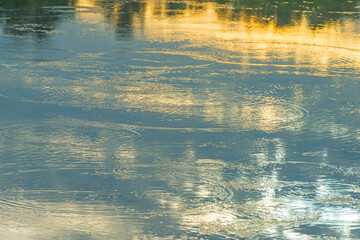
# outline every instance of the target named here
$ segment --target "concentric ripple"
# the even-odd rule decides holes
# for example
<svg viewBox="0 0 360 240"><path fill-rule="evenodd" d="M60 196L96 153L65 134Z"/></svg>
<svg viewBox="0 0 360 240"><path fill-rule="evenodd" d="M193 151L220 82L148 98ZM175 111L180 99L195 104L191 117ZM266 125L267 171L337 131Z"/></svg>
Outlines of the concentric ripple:
<svg viewBox="0 0 360 240"><path fill-rule="evenodd" d="M35 123L29 123L13 125L5 128L0 132L0 135L15 143L21 145L20 142L24 143L47 143L51 142L58 143L66 143L65 140L70 138L82 140L89 140L90 142L99 143L105 140L117 140L117 143L123 143L132 141L137 138L138 134L130 129L126 129L123 125L109 124L72 119L68 119L64 118L64 119L53 120Z"/></svg>
<svg viewBox="0 0 360 240"><path fill-rule="evenodd" d="M190 53L175 51L133 51L135 52L130 52L108 53L102 54L100 60L107 63L126 66L132 68L136 69L159 70L189 69L205 67L212 63L210 61L205 59L203 60L193 57Z"/></svg>
<svg viewBox="0 0 360 240"><path fill-rule="evenodd" d="M309 112L304 108L300 106L293 104L290 102L282 101L271 99L264 98L259 100L247 101L241 104L241 107L238 112L238 117L233 120L233 123L239 122L244 129L248 129L253 130L253 129L265 131L270 132L281 130L287 130L296 131L301 129L309 115Z"/></svg>
<svg viewBox="0 0 360 240"><path fill-rule="evenodd" d="M37 193L29 191L21 191L21 189L14 189L6 192L0 192L1 196L16 199L15 201L6 201L7 205L0 204L0 211L2 218L0 237L4 239L45 239L57 233L71 239L82 238L93 239L94 233L102 238L114 238L120 234L126 238L136 235L145 236L141 231L139 225L135 223L139 213L130 208L112 206L101 201L96 201L91 197L97 194L88 193L87 201L78 201L73 197L72 202L67 199L62 199L56 202L48 202L44 201L40 202L27 198L30 196L35 197ZM43 190L38 198L44 197ZM69 192L69 195L76 195L76 192ZM56 195L56 190L52 194ZM0 200L1 204L4 201Z"/></svg>
<svg viewBox="0 0 360 240"><path fill-rule="evenodd" d="M331 7L321 1L169 1L147 0L133 1L97 0L59 1L44 0L40 1L0 1L1 24L0 34L0 239L237 239L309 239L316 238L359 239L360 169L358 165L360 146L358 86L359 59L357 7L355 1L333 1Z"/></svg>
<svg viewBox="0 0 360 240"><path fill-rule="evenodd" d="M75 215L84 217L89 216L105 218L115 212L119 214L126 210L119 208L125 199L136 199L131 192L118 191L118 188L126 187L127 183L92 174L103 169L113 169L131 157L125 153L131 150L135 141L139 139L140 135L130 127L123 125L87 121L65 118L49 119L36 122L30 121L21 122L3 128L0 134L0 147L6 151L0 151L0 157L2 161L0 165L1 178L0 201L0 212L3 218L3 227L11 226L18 216L24 217L22 222L28 219L38 219L35 222L51 218L55 221L62 219L70 219ZM19 229L26 230L29 225L35 228L40 227L29 220L25 225L19 223ZM68 228L71 226L66 224L62 227ZM84 223L79 223L79 227L84 226ZM119 151L123 153L121 156L117 155Z"/></svg>
<svg viewBox="0 0 360 240"><path fill-rule="evenodd" d="M139 139L139 134L127 126L106 124L97 122L90 122L71 119L58 119L54 120L35 122L27 122L21 123L7 127L0 132L0 143L5 152L0 152L6 156L2 164L2 174L15 179L21 185L25 184L20 179L29 177L33 175L49 178L52 174L67 174L73 172L74 175L95 171L100 167L106 165L106 158L116 158L115 154L118 148L125 150L131 147L132 142ZM41 186L41 182L33 181L32 184Z"/></svg>

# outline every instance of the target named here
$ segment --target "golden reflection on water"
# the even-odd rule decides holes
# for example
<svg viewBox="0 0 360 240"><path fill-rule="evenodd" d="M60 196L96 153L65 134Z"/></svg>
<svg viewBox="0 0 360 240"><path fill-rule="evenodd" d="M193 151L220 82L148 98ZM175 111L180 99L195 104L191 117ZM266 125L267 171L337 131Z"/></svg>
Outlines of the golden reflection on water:
<svg viewBox="0 0 360 240"><path fill-rule="evenodd" d="M264 67L264 73L273 72L283 74L306 75L326 77L330 76L335 77L357 74L360 68L360 55L359 34L356 30L358 26L355 20L347 19L326 22L316 28L310 26L308 13L292 11L288 25L279 25L275 19L265 19L255 14L255 10L236 9L231 3L221 4L214 2L181 2L178 9L171 9L169 1L156 1L150 0L139 4L137 8L128 7L123 10L125 3L115 3L112 8L106 8L106 21L115 28L129 27L133 37L159 43L181 43L177 50L158 52L169 56L185 56L195 59L230 66L228 73L234 74L250 73L254 67ZM235 97L234 93L224 93L223 89L216 92L201 94L193 89L181 90L174 85L146 81L127 90L125 94L95 93L91 97L100 104L108 99L117 99L119 105L127 104L128 107L140 108L145 110L173 114L198 115L209 121L246 129L256 129L271 132L286 128L292 130L300 129L305 112L301 107L303 98L301 88L294 89L294 99L285 101L257 96L261 98L257 104L244 102L235 103L230 100ZM160 79L164 78L163 74L168 70L174 70L174 67L160 66L154 67L157 59L142 59L140 52L139 57L131 61L149 62L149 66L140 65L139 72ZM75 5L83 7L101 7L97 1L80 0ZM100 19L101 13L78 12L86 19ZM136 74L128 77L136 79L140 76ZM235 11L239 11L236 20L234 16ZM147 91L147 89L161 89L157 91ZM206 48L213 50L192 50ZM212 76L220 73L215 70ZM78 92L84 91L79 87ZM122 85L119 90L123 90Z"/></svg>
<svg viewBox="0 0 360 240"><path fill-rule="evenodd" d="M358 41L360 35L355 31L358 27L357 22L350 19L326 22L321 28L310 28L308 15L293 12L290 24L283 26L278 26L275 20L271 21L263 20L251 12L240 9L239 17L233 20L234 8L231 4L221 5L215 2L184 2L181 10L176 10L176 14L170 15L169 1L146 1L141 10L131 13L130 22L134 36L145 37L152 41L163 41L167 42L182 41L190 41L190 45L201 46L209 46L233 52L243 52L244 41L250 45L247 54L242 60L246 63L246 58L251 58L255 50L261 52L260 59L265 62L270 58L269 54L274 52L279 54L276 58L294 58L296 65L307 64L313 65L321 72L325 72L334 65L334 60L339 59L339 54L346 59L354 60L355 63L348 62L359 68L359 58L360 45ZM112 9L113 14L108 16L116 27L119 21L119 5ZM77 6L97 6L96 1L86 0L77 1Z"/></svg>
<svg viewBox="0 0 360 240"><path fill-rule="evenodd" d="M131 235L146 236L136 218L144 219L167 214L190 230L198 229L201 233L208 234L228 233L245 237L261 230L275 235L281 225L298 224L321 221L338 221L353 226L359 219L359 210L350 208L336 208L328 205L335 203L359 203L351 197L342 195L325 181L319 180L315 183L317 199L306 199L306 193L299 191L298 196L277 196L284 185L279 167L275 167L270 174L260 174L264 166L285 164L288 153L286 141L279 137L270 139L260 138L250 144L249 156L254 166L240 166L222 159L198 158L203 150L191 141L184 143L180 140L165 144L164 138L159 143L163 148L150 144L149 149L139 147L131 139L136 138L136 133L126 128L93 122L66 120L62 119L42 128L42 122L26 126L20 125L7 131L11 142L5 137L3 149L7 149L13 144L21 159L21 153L29 153L34 143L46 145L44 155L64 156L70 159L67 163L62 160L56 163L46 157L46 168L38 169L39 173L51 169L84 168L82 174L101 176L113 175L117 180L138 180L143 185L149 179L160 180L178 188L172 192L165 188L134 189L129 195L158 203L162 207L148 214L137 213L132 209L117 208L94 198L92 204L86 206L83 199L56 204L43 202L42 207L47 210L20 209L3 217L9 226L1 227L0 237L6 238L16 232L25 239L36 237L40 232L60 235L65 232L74 231L102 238L110 233L123 234L126 230ZM359 67L357 34L349 34L356 27L353 21L345 21L341 30L337 22L331 22L318 29L309 28L307 15L302 13L300 20L286 26L279 26L273 21L265 22L245 12L235 21L230 19L232 8L221 8L214 2L200 2L194 7L187 7L171 16L165 1L147 1L143 10L131 14L132 33L136 37L158 42L184 42L180 49L169 54L177 54L233 66L234 72L241 74L255 66L273 66L278 73L284 73L294 68L293 74L305 74L308 69L315 71L309 75L329 76L334 75L333 68L355 69ZM289 87L289 99L270 97L262 92L241 92L239 97L235 91L224 89L203 89L199 92L194 88L179 89L177 84L166 83L165 71L176 67L152 66L158 59L146 59L139 55L131 60L151 63L131 75L114 74L107 79L90 76L63 88L75 96L74 104L81 102L100 107L140 108L144 110L163 113L201 116L206 120L237 129L258 130L266 132L275 132L283 129L296 130L301 128L308 112L302 108L305 94L300 86ZM74 62L60 62L62 70L69 71L86 66L86 70L103 71L100 65L86 65L94 58L101 58L101 54L78 54ZM331 130L329 134L335 138L352 130L324 119L313 131L323 133ZM82 23L103 23L103 12L81 10L77 11ZM234 190L239 195L248 193L251 189L258 196L244 200L241 204L234 201ZM107 19L116 26L121 14L114 14L122 8L116 5ZM292 229L286 229L283 233L289 239L306 237ZM77 6L97 8L97 1L77 1ZM185 146L181 154L171 156L171 144ZM302 154L309 157L319 155L324 164L328 161L326 153L307 152ZM215 50L192 53L187 48L209 47ZM224 177L226 171L239 171L231 181ZM197 198L191 203L184 192L194 194ZM18 222L17 214L24 220L12 229L13 222ZM95 168L100 168L94 173L89 173L85 167ZM327 204L321 210L323 215L318 215L319 204ZM41 89L57 90L56 85ZM45 83L49 85L58 80L54 78ZM147 163L139 163L142 156L147 159ZM221 72L214 71L212 75L221 77ZM208 153L216 153L222 146L217 145L214 151ZM32 83L46 79L36 77ZM301 188L300 183L293 183L295 187ZM0 209L5 215L10 211ZM159 160L159 164L148 162ZM13 174L24 174L26 170ZM273 57L281 62L274 63ZM141 172L140 168L151 169ZM165 214L162 209L170 209ZM49 210L64 209L58 212ZM64 127L55 128L58 124Z"/></svg>

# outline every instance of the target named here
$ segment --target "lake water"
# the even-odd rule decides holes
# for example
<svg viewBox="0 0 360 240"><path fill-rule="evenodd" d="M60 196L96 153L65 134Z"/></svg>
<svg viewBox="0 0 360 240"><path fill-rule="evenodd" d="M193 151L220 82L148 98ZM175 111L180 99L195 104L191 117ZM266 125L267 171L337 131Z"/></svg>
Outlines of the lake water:
<svg viewBox="0 0 360 240"><path fill-rule="evenodd" d="M303 1L241 0L236 1L96 0L35 0L31 1L0 1L0 239L302 239L360 239L360 0Z"/></svg>

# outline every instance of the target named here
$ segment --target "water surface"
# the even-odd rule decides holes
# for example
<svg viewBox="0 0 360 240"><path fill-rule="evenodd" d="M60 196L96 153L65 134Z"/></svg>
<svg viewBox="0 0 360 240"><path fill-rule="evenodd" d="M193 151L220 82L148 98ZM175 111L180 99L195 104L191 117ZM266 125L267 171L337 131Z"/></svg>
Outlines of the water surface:
<svg viewBox="0 0 360 240"><path fill-rule="evenodd" d="M37 1L2 1L0 5L0 239L355 239L360 238L360 123L359 83L360 69L360 1L352 1L181 1L150 0L146 1L84 0Z"/></svg>

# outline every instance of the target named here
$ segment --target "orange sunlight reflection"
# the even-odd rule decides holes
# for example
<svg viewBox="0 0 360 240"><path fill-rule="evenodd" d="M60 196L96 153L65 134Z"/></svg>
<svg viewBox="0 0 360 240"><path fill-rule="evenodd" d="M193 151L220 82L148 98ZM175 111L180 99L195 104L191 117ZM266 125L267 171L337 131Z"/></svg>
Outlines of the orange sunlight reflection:
<svg viewBox="0 0 360 240"><path fill-rule="evenodd" d="M356 31L357 26L355 21L348 19L327 22L320 28L310 28L308 16L305 12L292 12L290 24L279 26L275 20L267 20L255 15L255 11L246 11L240 8L238 18L234 19L234 7L230 4L219 4L215 2L184 2L179 9L169 9L169 1L150 0L140 4L136 10L122 9L124 3L116 3L113 8L107 10L107 15L102 17L115 28L123 25L118 23L125 20L120 15L127 14L126 21L133 37L154 42L180 43L180 47L170 51L146 52L150 54L162 54L168 56L181 56L198 61L205 61L228 66L227 74L247 73L257 68L262 68L265 73L274 72L282 74L305 75L340 78L345 75L355 75L359 73L360 65L360 54L359 35ZM224 95L224 89L207 94L202 94L193 89L181 90L174 85L144 80L140 88L148 87L163 89L159 92L130 90L124 94L109 96L104 92L99 101L106 98L119 99L119 105L126 103L129 107L140 108L150 111L185 115L196 114L208 121L214 121L221 125L226 124L234 128L256 129L269 132L277 131L281 129L295 130L301 127L303 117L307 114L301 106L303 97L300 89L293 88L294 99L285 101L281 99L271 99L258 94L256 103L236 102L232 101L237 93L229 91ZM168 70L167 66L160 67L142 66L130 66L153 76L163 77L163 72ZM94 0L79 0L76 6L85 7L102 7ZM130 59L138 61L149 62L157 59ZM99 14L91 13L86 19L93 17L99 19ZM215 70L210 74L221 74ZM138 58L144 58L140 54Z"/></svg>

